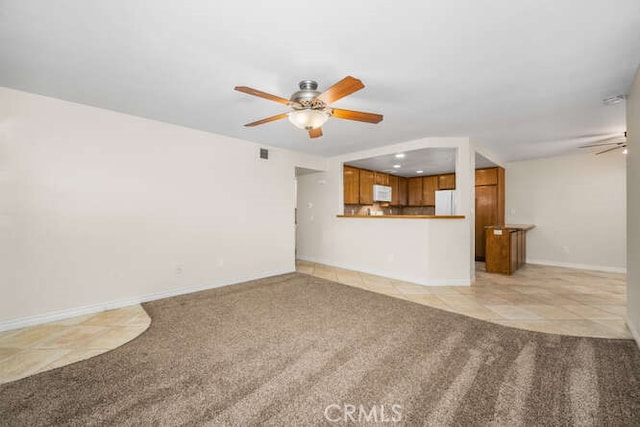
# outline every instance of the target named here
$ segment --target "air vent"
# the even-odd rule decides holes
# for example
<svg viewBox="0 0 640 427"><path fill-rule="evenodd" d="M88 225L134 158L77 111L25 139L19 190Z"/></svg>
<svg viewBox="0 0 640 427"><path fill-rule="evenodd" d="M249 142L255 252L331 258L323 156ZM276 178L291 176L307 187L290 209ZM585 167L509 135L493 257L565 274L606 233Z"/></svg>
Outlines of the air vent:
<svg viewBox="0 0 640 427"><path fill-rule="evenodd" d="M263 159L268 159L268 149L262 148L260 150L260 158Z"/></svg>

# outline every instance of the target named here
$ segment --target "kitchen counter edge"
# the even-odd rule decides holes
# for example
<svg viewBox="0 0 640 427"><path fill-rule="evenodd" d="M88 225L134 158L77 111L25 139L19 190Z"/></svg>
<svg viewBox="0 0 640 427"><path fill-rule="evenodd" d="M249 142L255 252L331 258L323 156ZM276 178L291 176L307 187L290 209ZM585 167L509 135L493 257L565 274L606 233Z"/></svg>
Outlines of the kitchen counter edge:
<svg viewBox="0 0 640 427"><path fill-rule="evenodd" d="M485 226L485 228L490 229L506 229L519 230L523 230L527 231L536 227L532 224L506 224L504 225L497 225Z"/></svg>
<svg viewBox="0 0 640 427"><path fill-rule="evenodd" d="M400 215L336 215L337 218L346 218L369 219L463 219L466 217L463 215Z"/></svg>

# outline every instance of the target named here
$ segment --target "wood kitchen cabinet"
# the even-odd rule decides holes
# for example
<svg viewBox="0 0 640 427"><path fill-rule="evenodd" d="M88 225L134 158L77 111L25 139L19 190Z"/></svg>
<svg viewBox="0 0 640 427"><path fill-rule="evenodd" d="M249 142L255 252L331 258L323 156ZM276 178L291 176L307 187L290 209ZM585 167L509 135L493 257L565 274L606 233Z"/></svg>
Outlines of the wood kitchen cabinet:
<svg viewBox="0 0 640 427"><path fill-rule="evenodd" d="M401 206L406 206L408 202L408 179L404 177L397 177L398 179L398 205Z"/></svg>
<svg viewBox="0 0 640 427"><path fill-rule="evenodd" d="M439 175L438 178L438 190L453 190L456 188L456 184L455 173L450 173L452 174L447 174Z"/></svg>
<svg viewBox="0 0 640 427"><path fill-rule="evenodd" d="M408 206L422 206L423 188L423 177L413 177L408 179Z"/></svg>
<svg viewBox="0 0 640 427"><path fill-rule="evenodd" d="M475 172L475 257L477 261L485 261L486 244L486 238L485 227L499 225L504 225L505 217L505 176L504 169L500 167L477 169Z"/></svg>
<svg viewBox="0 0 640 427"><path fill-rule="evenodd" d="M485 248L486 244L485 231L485 226L495 225L499 225L497 211L497 185L492 185L488 186L475 186L475 238L476 248L475 255L477 260L485 260Z"/></svg>
<svg viewBox="0 0 640 427"><path fill-rule="evenodd" d="M388 184L392 190L392 199L390 203L391 206L407 206L407 180L406 178L393 175L388 175Z"/></svg>
<svg viewBox="0 0 640 427"><path fill-rule="evenodd" d="M496 167L492 168L476 169L475 174L475 186L494 185L498 185L498 176L499 172L498 169L502 169L504 174L504 169Z"/></svg>
<svg viewBox="0 0 640 427"><path fill-rule="evenodd" d="M403 177L393 176L395 175L389 175L389 185L392 189L392 200L390 204L392 206L407 206L407 179Z"/></svg>
<svg viewBox="0 0 640 427"><path fill-rule="evenodd" d="M438 176L427 176L422 178L422 206L435 206L435 192L438 188Z"/></svg>
<svg viewBox="0 0 640 427"><path fill-rule="evenodd" d="M374 171L374 184L376 185L380 185L389 186L390 184L390 174Z"/></svg>
<svg viewBox="0 0 640 427"><path fill-rule="evenodd" d="M359 169L359 204L373 204L373 194L374 176L374 172L369 170Z"/></svg>
<svg viewBox="0 0 640 427"><path fill-rule="evenodd" d="M360 204L360 169L348 166L343 166L343 178L344 200L344 204Z"/></svg>
<svg viewBox="0 0 640 427"><path fill-rule="evenodd" d="M392 199L390 203L391 206L397 206L399 205L398 201L399 197L398 192L398 177L393 175L389 175L389 186L391 187L392 195Z"/></svg>
<svg viewBox="0 0 640 427"><path fill-rule="evenodd" d="M486 242L486 271L491 273L512 274L526 263L526 232L535 226L525 224L520 225L492 226L485 228Z"/></svg>

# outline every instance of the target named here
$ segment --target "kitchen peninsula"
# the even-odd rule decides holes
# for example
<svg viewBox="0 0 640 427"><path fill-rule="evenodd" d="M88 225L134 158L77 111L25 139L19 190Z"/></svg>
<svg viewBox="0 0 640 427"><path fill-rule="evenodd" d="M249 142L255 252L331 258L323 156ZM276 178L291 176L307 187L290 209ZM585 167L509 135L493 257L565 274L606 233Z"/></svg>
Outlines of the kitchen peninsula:
<svg viewBox="0 0 640 427"><path fill-rule="evenodd" d="M498 273L510 275L526 263L526 232L536 227L531 224L508 224L504 225L485 226L486 242L486 271L490 273Z"/></svg>
<svg viewBox="0 0 640 427"><path fill-rule="evenodd" d="M298 240L299 258L413 283L431 286L470 286L474 277L473 251L473 168L473 154L467 140L454 138L411 142L394 151L373 150L363 155L356 153L328 162L327 172L303 175L298 178L298 230L302 229L302 238ZM436 214L437 191L448 191L455 196L456 205L444 215ZM424 146L435 143L439 146Z"/></svg>

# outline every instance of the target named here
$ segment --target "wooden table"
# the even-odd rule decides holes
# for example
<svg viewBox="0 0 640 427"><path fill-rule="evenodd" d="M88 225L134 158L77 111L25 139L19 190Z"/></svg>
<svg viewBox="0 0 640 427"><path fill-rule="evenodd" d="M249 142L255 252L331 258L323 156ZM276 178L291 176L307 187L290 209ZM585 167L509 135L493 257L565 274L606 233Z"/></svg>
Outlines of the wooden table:
<svg viewBox="0 0 640 427"><path fill-rule="evenodd" d="M526 263L526 232L536 226L530 224L508 224L504 225L485 226L486 246L486 271L492 273L498 273L511 275L519 268Z"/></svg>

